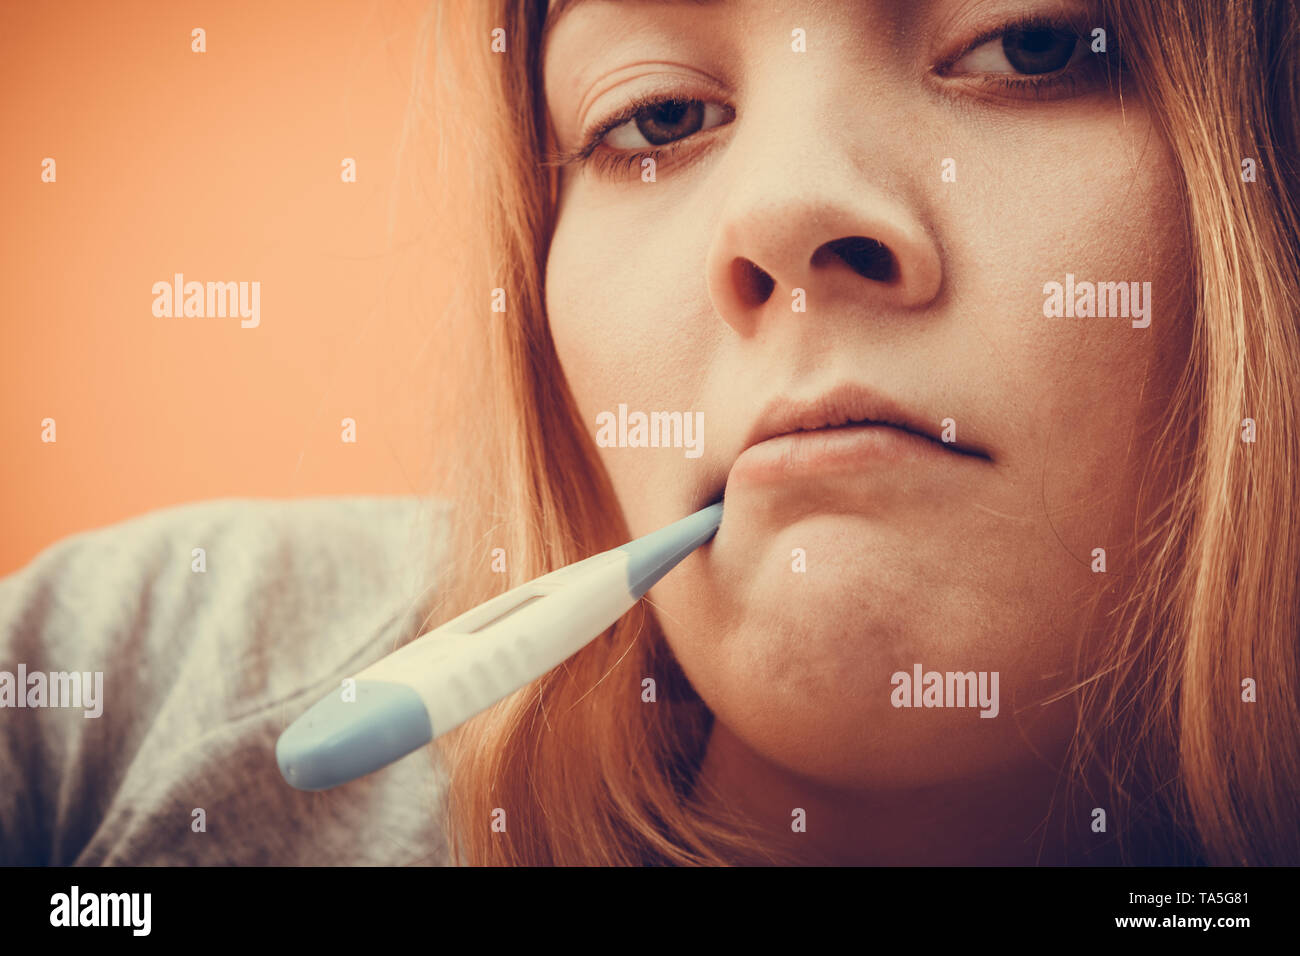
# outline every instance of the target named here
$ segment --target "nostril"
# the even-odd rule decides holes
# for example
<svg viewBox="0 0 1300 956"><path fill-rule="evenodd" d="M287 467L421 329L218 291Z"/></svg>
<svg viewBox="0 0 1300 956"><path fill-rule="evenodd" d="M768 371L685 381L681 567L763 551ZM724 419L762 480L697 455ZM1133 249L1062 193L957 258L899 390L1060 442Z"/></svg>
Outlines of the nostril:
<svg viewBox="0 0 1300 956"><path fill-rule="evenodd" d="M739 258L734 260L731 267L733 283L741 299L747 307L762 305L770 296L776 284L770 275L748 259Z"/></svg>
<svg viewBox="0 0 1300 956"><path fill-rule="evenodd" d="M814 256L814 264L825 254L837 255L859 274L866 278L889 283L898 277L899 271L895 257L885 245L877 240L860 236L851 236L829 242L823 245Z"/></svg>

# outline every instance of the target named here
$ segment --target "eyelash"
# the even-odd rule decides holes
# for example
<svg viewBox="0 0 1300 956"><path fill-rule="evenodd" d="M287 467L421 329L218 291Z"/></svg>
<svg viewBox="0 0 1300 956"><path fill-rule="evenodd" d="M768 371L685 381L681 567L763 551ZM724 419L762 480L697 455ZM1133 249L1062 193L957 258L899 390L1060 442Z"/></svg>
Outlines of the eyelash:
<svg viewBox="0 0 1300 956"><path fill-rule="evenodd" d="M555 158L552 164L560 166L593 164L600 174L609 175L619 172L628 173L635 167L639 167L645 158L652 158L657 166L662 159L678 152L680 146L699 134L695 133L661 147L629 152L608 151L604 153L596 152L604 138L613 130L636 117L641 111L675 102L696 102L694 98L673 94L642 94L634 97L613 115L602 121L585 136L582 145Z"/></svg>
<svg viewBox="0 0 1300 956"><path fill-rule="evenodd" d="M1073 33L1078 41L1087 43L1091 28L1104 27L1108 40L1113 32L1108 25L1092 21L1086 17L1056 18L1032 14L1009 21L982 33L966 44L955 54L945 59L934 71L941 75L959 61L981 46L1012 32L1028 32L1046 30ZM1096 68L1097 62L1084 67L1071 66L1060 72L1036 75L1022 74L986 74L981 82L1004 89L1029 92L1032 98L1041 99L1047 93L1076 91L1089 67ZM1107 53L1106 62L1107 68L1116 68L1122 64L1120 51L1114 50Z"/></svg>
<svg viewBox="0 0 1300 956"><path fill-rule="evenodd" d="M634 97L612 115L599 123L584 136L582 145L557 155L546 165L565 166L592 166L602 178L628 174L648 157L658 166L663 160L672 158L682 146L706 130L690 134L665 146L628 152L610 150L598 152L602 140L612 131L646 110L676 102L698 102L694 98L677 94L641 94ZM1042 99L1049 93L1074 93L1079 88L1081 68L1074 67L1055 73L1038 75L1014 74L985 74L982 83L1013 91L1032 99ZM941 73L982 45L1014 31L1055 30L1075 32L1081 42L1088 33L1086 24L1030 14L1006 23L981 34L939 65L934 72Z"/></svg>

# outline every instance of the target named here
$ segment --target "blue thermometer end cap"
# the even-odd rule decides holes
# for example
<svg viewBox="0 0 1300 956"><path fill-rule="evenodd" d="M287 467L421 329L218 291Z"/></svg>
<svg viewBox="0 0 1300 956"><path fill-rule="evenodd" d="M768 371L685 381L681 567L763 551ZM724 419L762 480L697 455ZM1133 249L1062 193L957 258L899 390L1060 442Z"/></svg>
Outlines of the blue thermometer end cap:
<svg viewBox="0 0 1300 956"><path fill-rule="evenodd" d="M301 715L279 738L276 745L276 759L284 779L296 789L310 791L325 790L377 770L431 741L434 735L424 703L413 688L387 681L357 680L354 699L345 699L343 687L327 696Z"/></svg>
<svg viewBox="0 0 1300 956"><path fill-rule="evenodd" d="M675 566L714 535L722 521L723 503L718 502L663 528L628 543L618 548L630 554L628 565L628 591L635 598L639 598Z"/></svg>

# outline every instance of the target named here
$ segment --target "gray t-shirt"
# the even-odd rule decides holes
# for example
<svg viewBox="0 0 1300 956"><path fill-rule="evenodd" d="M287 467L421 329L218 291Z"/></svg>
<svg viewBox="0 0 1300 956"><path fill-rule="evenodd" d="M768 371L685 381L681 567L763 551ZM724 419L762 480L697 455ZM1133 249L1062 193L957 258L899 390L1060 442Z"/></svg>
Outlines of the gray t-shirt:
<svg viewBox="0 0 1300 956"><path fill-rule="evenodd" d="M282 779L275 757L275 741L286 726L342 681L418 634L445 528L447 503L419 498L340 497L297 500L223 499L168 508L64 539L0 582L0 668L15 689L21 664L27 672L102 672L101 698L82 707L31 706L0 706L0 863L35 865L447 865L447 850L437 817L445 781L429 746L353 783L315 793L295 790Z"/></svg>

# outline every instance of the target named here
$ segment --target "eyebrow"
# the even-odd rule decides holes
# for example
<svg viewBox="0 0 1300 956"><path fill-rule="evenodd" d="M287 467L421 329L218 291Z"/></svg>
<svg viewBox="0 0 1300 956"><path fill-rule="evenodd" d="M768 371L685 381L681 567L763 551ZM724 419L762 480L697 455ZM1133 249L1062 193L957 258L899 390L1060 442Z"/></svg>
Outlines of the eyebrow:
<svg viewBox="0 0 1300 956"><path fill-rule="evenodd" d="M701 6L716 3L720 0L559 0L547 14L541 35L539 49L544 50L549 34L566 13L577 7L585 4L598 3L607 4L617 2L634 4L638 3L643 4L653 3L665 6L670 5L679 5L690 3Z"/></svg>

